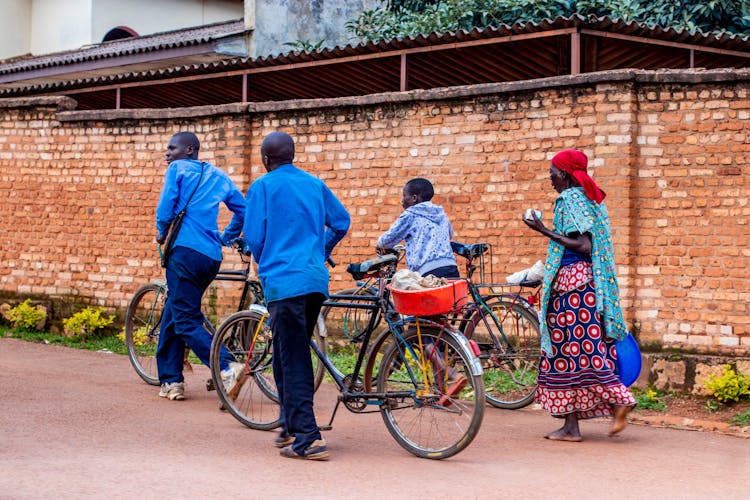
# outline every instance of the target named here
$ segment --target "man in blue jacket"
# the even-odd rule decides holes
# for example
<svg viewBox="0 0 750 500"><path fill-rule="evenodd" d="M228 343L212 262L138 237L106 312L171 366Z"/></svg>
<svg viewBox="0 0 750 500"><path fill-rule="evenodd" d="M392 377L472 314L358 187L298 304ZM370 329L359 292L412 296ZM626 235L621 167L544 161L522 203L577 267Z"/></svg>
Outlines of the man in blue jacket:
<svg viewBox="0 0 750 500"><path fill-rule="evenodd" d="M222 244L226 245L240 234L245 217L245 198L226 173L211 164L198 161L199 140L192 132L179 132L170 139L166 154L167 168L163 187L156 212L157 243L163 244L176 214L188 204L185 216L167 263L166 273L168 296L162 316L160 335L156 356L160 385L159 396L172 400L184 400L183 362L185 345L189 347L205 365L209 366L211 336L203 326L204 317L201 310L201 300L204 293L217 274L222 260ZM230 396L235 397L245 377L244 365L235 362L229 353L223 351L221 359L222 378ZM219 233L217 221L219 206L222 202L235 214L223 234Z"/></svg>
<svg viewBox="0 0 750 500"><path fill-rule="evenodd" d="M350 224L350 215L324 182L294 166L294 141L287 133L273 131L261 143L262 161L268 173L252 183L247 198L247 217L244 224L244 235L258 265L258 272L268 304L273 335L273 372L280 399L282 430L275 442L283 457L319 460L328 458L329 453L319 431L313 411L314 377L309 345L323 301L328 294L329 273L324 264L335 245L345 236Z"/></svg>

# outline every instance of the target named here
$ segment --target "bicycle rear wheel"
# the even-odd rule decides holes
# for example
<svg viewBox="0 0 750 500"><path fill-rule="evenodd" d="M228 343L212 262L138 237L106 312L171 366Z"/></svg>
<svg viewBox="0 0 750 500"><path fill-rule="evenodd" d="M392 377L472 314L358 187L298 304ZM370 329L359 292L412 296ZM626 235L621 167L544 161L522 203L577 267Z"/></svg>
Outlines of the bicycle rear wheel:
<svg viewBox="0 0 750 500"><path fill-rule="evenodd" d="M143 286L136 291L127 309L125 320L125 336L128 353L131 363L139 376L147 383L153 385L159 385L158 373L155 355L159 340L161 319L167 295L167 288L165 283L150 283Z"/></svg>
<svg viewBox="0 0 750 500"><path fill-rule="evenodd" d="M469 319L464 332L466 337L477 342L480 348L480 357L483 367L483 376L486 399L492 406L503 409L516 409L524 407L532 402L535 392L540 349L539 319L535 311L526 308L522 303L502 298L492 298L486 302L492 313L497 319L502 331L501 333L488 313L484 319L481 310L476 310Z"/></svg>
<svg viewBox="0 0 750 500"><path fill-rule="evenodd" d="M442 459L456 454L469 445L477 433L482 421L484 409L483 384L481 375L472 374L472 358L445 330L432 327L421 327L419 332L413 328L404 333L403 340L395 341L385 350L378 372L378 391L385 392L385 400L381 407L381 414L389 431L399 444L413 454L423 458Z"/></svg>

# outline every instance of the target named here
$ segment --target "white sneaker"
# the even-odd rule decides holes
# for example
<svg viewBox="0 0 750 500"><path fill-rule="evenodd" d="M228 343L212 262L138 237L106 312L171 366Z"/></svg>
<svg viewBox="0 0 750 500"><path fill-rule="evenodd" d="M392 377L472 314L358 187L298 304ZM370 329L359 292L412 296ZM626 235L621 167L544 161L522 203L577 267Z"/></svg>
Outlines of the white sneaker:
<svg viewBox="0 0 750 500"><path fill-rule="evenodd" d="M227 395L234 401L237 397L247 377L244 363L234 362L229 363L229 367L221 372L221 378Z"/></svg>
<svg viewBox="0 0 750 500"><path fill-rule="evenodd" d="M185 400L184 391L184 383L165 383L161 384L159 396L171 400Z"/></svg>

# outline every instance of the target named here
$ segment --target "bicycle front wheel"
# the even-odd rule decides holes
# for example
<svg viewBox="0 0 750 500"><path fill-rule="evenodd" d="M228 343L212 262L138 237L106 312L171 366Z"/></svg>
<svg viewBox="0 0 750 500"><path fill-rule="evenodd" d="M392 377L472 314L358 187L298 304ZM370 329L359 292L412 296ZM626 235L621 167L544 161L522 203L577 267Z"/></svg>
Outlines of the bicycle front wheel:
<svg viewBox="0 0 750 500"><path fill-rule="evenodd" d="M385 393L385 400L381 407L381 414L390 433L402 447L421 458L442 459L455 455L471 443L478 431L483 418L484 402L482 376L472 374L472 358L445 330L432 327L421 327L418 332L414 327L407 331L401 339L392 342L383 355L378 372L378 391Z"/></svg>
<svg viewBox="0 0 750 500"><path fill-rule="evenodd" d="M279 426L279 398L274 378L272 362L272 337L268 313L257 310L246 310L234 314L224 321L213 338L211 349L211 370L213 382L223 406L239 421L249 427L261 430L270 430ZM247 378L235 398L230 397L221 379L220 362L222 345L233 356L235 361L244 364ZM314 385L316 391L323 378L324 367L312 350ZM316 324L314 338L320 349L325 352L325 340Z"/></svg>
<svg viewBox="0 0 750 500"><path fill-rule="evenodd" d="M167 295L167 288L165 283L150 283L138 289L131 300L126 313L125 322L125 339L131 364L142 379L150 385L159 385L158 373L155 355L159 340L161 319Z"/></svg>
<svg viewBox="0 0 750 500"><path fill-rule="evenodd" d="M540 337L538 317L534 310L528 309L518 302L505 299L490 299L486 303L493 316L485 311L476 310L469 319L464 332L466 337L478 343L483 367L483 375L486 400L494 407L504 409L516 409L524 407L532 402L535 394L538 365L540 354ZM497 319L497 326L492 316Z"/></svg>
<svg viewBox="0 0 750 500"><path fill-rule="evenodd" d="M243 424L254 429L270 430L280 426L278 401L272 368L272 340L267 314L252 310L246 310L235 313L222 323L212 341L210 359L211 371L215 389L224 408ZM222 347L232 355L235 361L244 365L247 377L235 398L230 397L221 378L220 363Z"/></svg>

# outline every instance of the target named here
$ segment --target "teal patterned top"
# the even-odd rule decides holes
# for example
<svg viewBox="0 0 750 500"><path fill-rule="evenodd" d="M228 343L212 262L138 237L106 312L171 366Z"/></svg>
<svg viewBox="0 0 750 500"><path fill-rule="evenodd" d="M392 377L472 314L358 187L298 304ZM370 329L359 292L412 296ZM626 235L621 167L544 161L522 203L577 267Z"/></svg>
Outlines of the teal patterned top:
<svg viewBox="0 0 750 500"><path fill-rule="evenodd" d="M562 191L555 202L553 223L555 232L567 235L576 232L581 234L590 233L592 241L592 263L596 296L596 309L602 318L602 325L608 338L620 340L626 337L628 333L619 300L619 288L617 280L608 212L605 203L597 204L588 198L581 187L575 187ZM551 295L552 284L560 266L565 246L550 240L545 266L542 295L540 328L541 334L541 348L546 354L551 355L551 344L546 322L546 315Z"/></svg>

